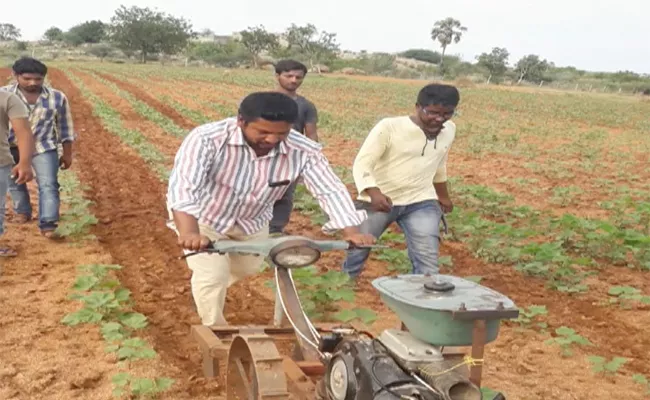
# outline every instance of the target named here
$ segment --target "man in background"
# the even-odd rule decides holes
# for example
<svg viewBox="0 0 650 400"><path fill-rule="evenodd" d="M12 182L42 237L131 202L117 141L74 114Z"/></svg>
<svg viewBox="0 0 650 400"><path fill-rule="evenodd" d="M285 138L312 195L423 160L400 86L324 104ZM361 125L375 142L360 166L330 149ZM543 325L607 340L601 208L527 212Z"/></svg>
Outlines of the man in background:
<svg viewBox="0 0 650 400"><path fill-rule="evenodd" d="M35 152L31 161L36 177L39 193L39 228L44 236L53 239L61 238L56 233L60 216L60 200L58 176L59 169L69 169L72 163L72 147L74 136L71 112L66 96L60 91L44 85L47 69L43 63L33 58L23 57L15 62L12 68L17 83L1 88L17 95L29 111L29 120L35 143ZM24 223L32 220L32 210L28 189L24 182L10 180L9 189L17 216L17 222ZM14 145L14 130L11 130L9 138L12 154L18 164L27 154ZM62 144L62 155L59 157L58 144Z"/></svg>
<svg viewBox="0 0 650 400"><path fill-rule="evenodd" d="M370 132L360 149L353 164L353 174L358 193L357 209L367 211L368 217L360 227L361 231L379 238L391 223L396 222L405 236L413 274L438 274L439 227L444 213L451 212L454 208L447 189L447 161L449 152L455 138L456 126L451 120L460 99L458 90L454 86L439 84L429 84L419 91L412 114L382 119ZM349 250L343 268L353 280L359 276L369 255L369 248Z"/></svg>
<svg viewBox="0 0 650 400"><path fill-rule="evenodd" d="M18 96L13 93L5 91L0 91L0 236L4 235L5 203L9 182L12 176L20 184L24 185L33 179L31 161L34 145L34 141L28 120L29 112L27 108ZM24 158L14 166L14 160L10 151L9 136L10 129L13 129L18 148ZM0 257L11 257L16 256L15 250L0 245Z"/></svg>
<svg viewBox="0 0 650 400"><path fill-rule="evenodd" d="M297 93L298 88L300 87L308 71L305 65L295 60L281 60L276 64L275 69L278 84L276 91L284 94L294 99L298 106L298 117L293 125L293 129L314 141L318 142L317 127L318 116L316 108L312 102ZM293 181L288 188L282 198L275 202L273 210L273 218L269 227L269 233L274 236L284 234L284 229L288 225L293 207L293 202L297 181Z"/></svg>

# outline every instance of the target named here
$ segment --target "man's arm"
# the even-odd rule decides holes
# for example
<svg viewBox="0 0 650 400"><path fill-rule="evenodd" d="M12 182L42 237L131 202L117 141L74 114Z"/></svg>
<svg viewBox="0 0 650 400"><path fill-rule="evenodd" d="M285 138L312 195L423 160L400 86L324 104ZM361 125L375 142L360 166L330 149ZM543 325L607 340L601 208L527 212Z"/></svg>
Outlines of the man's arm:
<svg viewBox="0 0 650 400"><path fill-rule="evenodd" d="M316 107L313 103L309 102L307 109L305 124L305 136L317 142L319 141L317 130L318 115Z"/></svg>
<svg viewBox="0 0 650 400"><path fill-rule="evenodd" d="M72 150L72 146L75 139L73 120L71 111L67 97L62 92L62 101L56 116L56 132L58 136L58 141L62 144L63 152L61 159L62 168L66 169L69 168L72 162L73 153Z"/></svg>
<svg viewBox="0 0 650 400"><path fill-rule="evenodd" d="M177 230L181 236L195 234L199 234L198 220L201 214L200 203L200 195L204 187L207 172L211 169L214 155L214 145L210 141L203 139L200 128L191 131L181 145L176 155L174 165L169 180L167 195L168 208L172 211Z"/></svg>
<svg viewBox="0 0 650 400"><path fill-rule="evenodd" d="M32 157L34 149L34 139L29 120L29 112L27 108L17 95L13 95L9 97L7 105L7 115L15 135L18 149L20 156L18 164L14 169L13 174L16 175L16 183L21 184L31 180L33 176L32 167Z"/></svg>
<svg viewBox="0 0 650 400"><path fill-rule="evenodd" d="M440 163L433 180L433 184L438 197L440 203L444 212L451 212L453 209L453 203L452 203L448 192L447 181L448 180L447 173L447 162L450 146Z"/></svg>
<svg viewBox="0 0 650 400"><path fill-rule="evenodd" d="M306 186L330 219L322 228L325 233L331 233L337 230L343 230L347 235L358 233L358 227L367 217L366 211L361 210L357 211L347 189L343 183L331 168L328 161L324 155L320 152L311 156L302 172Z"/></svg>
<svg viewBox="0 0 650 400"><path fill-rule="evenodd" d="M368 189L377 188L377 184L374 174L374 167L379 159L383 156L390 143L390 139L389 122L385 119L376 124L369 133L355 158L353 165L353 176L359 195Z"/></svg>

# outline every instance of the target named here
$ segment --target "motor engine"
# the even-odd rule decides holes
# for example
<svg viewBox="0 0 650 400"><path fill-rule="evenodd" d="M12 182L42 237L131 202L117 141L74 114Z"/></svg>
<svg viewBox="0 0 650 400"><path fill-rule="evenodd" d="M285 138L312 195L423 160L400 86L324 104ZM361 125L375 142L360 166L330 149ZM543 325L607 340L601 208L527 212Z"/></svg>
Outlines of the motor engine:
<svg viewBox="0 0 650 400"><path fill-rule="evenodd" d="M328 351L331 355L320 391L320 397L329 400L481 400L481 390L471 383L466 377L450 367L439 349L417 339L407 332L395 329L387 329L377 338L357 334L332 337L328 341L333 349Z"/></svg>

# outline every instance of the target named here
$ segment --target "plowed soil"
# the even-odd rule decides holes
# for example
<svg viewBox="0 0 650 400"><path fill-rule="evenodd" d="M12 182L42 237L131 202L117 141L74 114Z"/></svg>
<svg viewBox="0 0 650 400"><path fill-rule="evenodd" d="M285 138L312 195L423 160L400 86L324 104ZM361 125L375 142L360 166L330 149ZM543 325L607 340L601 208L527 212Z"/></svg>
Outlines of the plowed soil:
<svg viewBox="0 0 650 400"><path fill-rule="evenodd" d="M110 377L116 368L103 353L104 344L96 328L65 328L57 321L76 306L65 298L74 279L76 265L95 262L111 262L125 266L119 275L121 282L132 291L137 309L150 319L146 333L161 358L146 373L167 375L177 380L174 390L162 397L168 399L208 399L221 394L221 381L209 381L201 377L200 360L196 346L189 334L191 325L200 323L193 307L189 286L190 274L184 262L177 259L180 254L174 233L165 226L164 186L141 159L101 125L84 96L62 72L53 69L49 76L54 86L66 93L72 106L76 127L81 137L76 148L75 170L89 190L87 196L96 203L92 210L100 221L93 232L98 238L98 245L82 248L53 244L41 238L33 225L7 227L9 243L17 246L22 256L4 262L4 273L0 276L2 307L0 313L0 399L108 399L110 391ZM648 309L622 310L595 304L604 294L594 290L579 298L546 289L542 281L526 277L507 267L487 264L475 259L460 244L444 242L441 252L454 258L453 274L461 276L481 275L483 284L507 295L520 305L540 304L547 305L549 329L565 325L575 329L595 344L595 350L576 350L574 356L564 359L556 346L544 345L542 336L505 324L496 342L487 346L484 385L504 391L509 399L534 400L558 399L603 400L613 398L642 399L641 389L625 377L603 378L592 373L585 355L595 353L606 357L622 356L631 358L623 369L626 373L637 372L650 376L650 368L646 363L650 340L645 328L650 324ZM262 287L268 273L237 284L229 289L225 317L233 324L266 324L274 313L268 290ZM141 132L164 153L173 156L179 141L137 115L126 101L113 94L111 89L86 77L82 77L87 86L119 112L123 121ZM361 305L375 309L381 317L372 327L373 331L397 326L397 319L383 305L370 284L371 280L388 272L386 263L372 259L366 267L357 297ZM128 82L102 75L173 120L188 130L193 124L177 112ZM338 149L357 148L358 143L327 136L326 155L334 165L350 166L355 152L341 153ZM323 236L307 218L294 212L289 231L310 236ZM332 253L319 262L320 269L340 269L342 254ZM639 279L635 273L616 269L621 281Z"/></svg>

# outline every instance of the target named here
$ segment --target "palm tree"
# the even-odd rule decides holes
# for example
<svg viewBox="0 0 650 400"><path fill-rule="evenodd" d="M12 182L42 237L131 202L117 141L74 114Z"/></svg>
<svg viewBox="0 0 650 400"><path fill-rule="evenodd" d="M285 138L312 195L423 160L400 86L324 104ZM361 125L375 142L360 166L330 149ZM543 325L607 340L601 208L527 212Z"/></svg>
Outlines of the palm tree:
<svg viewBox="0 0 650 400"><path fill-rule="evenodd" d="M462 33L467 31L467 28L461 25L461 22L451 17L436 22L431 32L431 37L433 41L438 41L442 48L442 55L440 64L441 70L444 62L444 57L447 46L451 44L452 42L457 43L461 40Z"/></svg>

